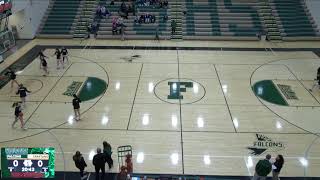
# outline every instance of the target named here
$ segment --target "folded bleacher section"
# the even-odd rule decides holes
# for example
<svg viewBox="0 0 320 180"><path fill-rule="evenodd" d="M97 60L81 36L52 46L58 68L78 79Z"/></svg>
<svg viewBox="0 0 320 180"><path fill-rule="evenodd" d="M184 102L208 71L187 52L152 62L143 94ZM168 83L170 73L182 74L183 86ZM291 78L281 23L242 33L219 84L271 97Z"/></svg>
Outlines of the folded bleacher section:
<svg viewBox="0 0 320 180"><path fill-rule="evenodd" d="M154 39L156 34L157 29L160 39L170 39L171 34L170 17L170 12L169 8L155 8L152 6L136 6L137 10L137 15L139 16L143 13L147 13L152 14L156 16L156 22L148 24L142 24L134 23L135 16L131 13L129 13L128 19L124 19L124 24L126 25L125 32L125 39ZM121 1L115 1L115 5L110 5L110 1L101 0L99 4L106 4L107 9L111 12L112 16L108 18L104 18L101 20L97 38L102 39L120 39L120 35L112 35L112 19L115 17L119 17L118 11L121 5ZM163 22L163 16L167 15L169 19L167 21Z"/></svg>
<svg viewBox="0 0 320 180"><path fill-rule="evenodd" d="M72 37L73 31L72 27L74 26L75 19L78 12L79 7L81 0L54 0L50 5L41 25L40 24L39 34L41 34L37 37Z"/></svg>
<svg viewBox="0 0 320 180"><path fill-rule="evenodd" d="M283 38L283 40L319 40L319 34L317 26L310 13L304 1L302 0L269 0L270 4L272 8L273 12L276 17L278 25L280 28L281 35Z"/></svg>
<svg viewBox="0 0 320 180"><path fill-rule="evenodd" d="M185 3L185 8L186 14L183 21L183 39L190 39L217 40L221 39L222 40L230 39L231 40L257 40L258 36L257 35L263 31L260 18L257 11L257 1L253 0L183 0Z"/></svg>

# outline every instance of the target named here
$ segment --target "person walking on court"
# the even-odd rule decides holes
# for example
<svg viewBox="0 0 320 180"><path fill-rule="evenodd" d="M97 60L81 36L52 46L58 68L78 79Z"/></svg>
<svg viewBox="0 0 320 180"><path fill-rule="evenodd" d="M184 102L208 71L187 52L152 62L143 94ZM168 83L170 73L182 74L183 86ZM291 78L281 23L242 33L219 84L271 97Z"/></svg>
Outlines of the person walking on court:
<svg viewBox="0 0 320 180"><path fill-rule="evenodd" d="M29 91L25 86L24 88L23 84L20 84L19 87L18 91L16 92L17 96L19 93L21 100L23 108L24 106L25 108L25 105L27 93L31 93L31 91Z"/></svg>
<svg viewBox="0 0 320 180"><path fill-rule="evenodd" d="M7 72L4 74L9 77L11 81L11 88L13 88L14 83L18 85L19 86L18 82L16 80L16 75L14 71L10 68L9 68Z"/></svg>
<svg viewBox="0 0 320 180"><path fill-rule="evenodd" d="M41 61L42 67L44 72L43 76L47 76L49 73L47 65L47 61L43 58Z"/></svg>
<svg viewBox="0 0 320 180"><path fill-rule="evenodd" d="M276 160L273 164L272 169L273 169L272 174L273 175L272 180L279 180L279 175L284 163L284 159L282 155L278 155L276 158Z"/></svg>
<svg viewBox="0 0 320 180"><path fill-rule="evenodd" d="M42 67L42 60L46 58L49 58L43 54L43 50L40 50L39 54L40 64L40 70Z"/></svg>
<svg viewBox="0 0 320 180"><path fill-rule="evenodd" d="M62 55L60 50L57 48L56 49L56 50L54 54L55 56L56 54L57 64L57 69L60 69L60 66L61 64L64 69L64 64L62 63L61 56Z"/></svg>
<svg viewBox="0 0 320 180"><path fill-rule="evenodd" d="M24 125L23 114L22 109L21 102L15 102L12 107L16 108L15 109L14 113L15 119L13 123L12 124L12 128L14 128L14 127L17 122L18 121L20 120L21 125L21 129L26 130L26 129Z"/></svg>
<svg viewBox="0 0 320 180"><path fill-rule="evenodd" d="M66 60L69 65L68 51L65 47L62 47L61 51L63 59L63 63L65 63L65 58Z"/></svg>
<svg viewBox="0 0 320 180"><path fill-rule="evenodd" d="M85 179L88 177L84 174L84 170L86 166L87 168L87 165L81 153L79 152L81 151L76 151L75 155L73 156L73 160L75 164L76 167L80 170L80 174L81 180Z"/></svg>
<svg viewBox="0 0 320 180"><path fill-rule="evenodd" d="M75 94L73 95L74 99L72 101L73 106L74 110L75 118L76 121L80 120L80 105L81 101L79 97Z"/></svg>
<svg viewBox="0 0 320 180"><path fill-rule="evenodd" d="M312 92L313 92L314 88L317 87L318 87L319 90L320 88L320 66L317 71L317 75L315 80L314 78L315 82L311 89L308 90Z"/></svg>
<svg viewBox="0 0 320 180"><path fill-rule="evenodd" d="M112 148L110 144L106 141L103 141L103 153L105 154L106 160L106 161L108 164L109 169L111 169L113 166L112 152Z"/></svg>
<svg viewBox="0 0 320 180"><path fill-rule="evenodd" d="M255 169L255 173L252 180L266 180L267 175L271 172L272 168L272 164L270 163L271 155L269 154L267 154L265 159L261 160L259 160L259 161L256 165Z"/></svg>
<svg viewBox="0 0 320 180"><path fill-rule="evenodd" d="M101 152L101 148L97 148L97 153L93 158L93 165L95 166L96 180L100 180L100 176L99 174L101 169L102 174L101 179L104 180L105 174L105 167L106 159L104 153Z"/></svg>

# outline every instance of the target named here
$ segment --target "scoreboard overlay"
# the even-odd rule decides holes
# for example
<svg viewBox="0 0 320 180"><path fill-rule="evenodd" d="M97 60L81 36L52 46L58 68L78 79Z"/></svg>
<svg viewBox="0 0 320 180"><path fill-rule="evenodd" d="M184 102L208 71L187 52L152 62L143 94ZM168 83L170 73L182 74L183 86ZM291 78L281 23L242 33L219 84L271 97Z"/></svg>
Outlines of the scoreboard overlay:
<svg viewBox="0 0 320 180"><path fill-rule="evenodd" d="M55 178L55 149L50 147L48 148L1 148L1 172L2 178Z"/></svg>

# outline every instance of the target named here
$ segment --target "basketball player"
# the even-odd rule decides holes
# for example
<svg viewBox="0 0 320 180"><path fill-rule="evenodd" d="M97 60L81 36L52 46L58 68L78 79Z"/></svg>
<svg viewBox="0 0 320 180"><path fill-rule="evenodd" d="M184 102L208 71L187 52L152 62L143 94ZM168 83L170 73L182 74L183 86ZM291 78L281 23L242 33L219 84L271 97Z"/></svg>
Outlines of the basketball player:
<svg viewBox="0 0 320 180"><path fill-rule="evenodd" d="M60 69L59 65L61 64L63 67L64 69L64 64L62 63L61 56L61 52L57 47L56 50L54 54L55 56L56 54L57 64L57 69Z"/></svg>
<svg viewBox="0 0 320 180"><path fill-rule="evenodd" d="M318 90L320 87L320 66L317 71L317 76L315 80L314 78L315 82L312 88L310 89L308 89L312 92L316 86L317 88L318 86Z"/></svg>
<svg viewBox="0 0 320 180"><path fill-rule="evenodd" d="M26 98L27 94L28 93L26 92L31 93L31 91L27 90L27 88L22 85L24 84L20 84L19 87L18 91L16 92L17 96L19 93L21 100L21 104L22 102L23 107L25 107Z"/></svg>
<svg viewBox="0 0 320 180"><path fill-rule="evenodd" d="M68 54L68 50L64 47L62 47L61 51L63 59L63 64L65 62L65 58L68 64L69 64Z"/></svg>
<svg viewBox="0 0 320 180"><path fill-rule="evenodd" d="M75 120L78 121L80 120L80 105L81 101L79 97L75 94L73 96L74 98L72 102L74 110L75 116Z"/></svg>
<svg viewBox="0 0 320 180"><path fill-rule="evenodd" d="M15 111L14 113L15 117L15 121L12 123L12 127L13 129L18 120L20 120L21 125L21 129L26 130L25 126L24 125L23 114L22 109L21 102L17 102L13 104L13 107L15 107Z"/></svg>
<svg viewBox="0 0 320 180"><path fill-rule="evenodd" d="M5 74L7 77L8 75L11 80L11 88L13 88L13 85L14 83L18 85L19 86L18 82L16 80L16 75L14 71L10 68L9 68L7 72Z"/></svg>
<svg viewBox="0 0 320 180"><path fill-rule="evenodd" d="M47 65L47 61L43 58L41 61L41 62L44 72L43 76L47 76L49 73Z"/></svg>
<svg viewBox="0 0 320 180"><path fill-rule="evenodd" d="M46 58L49 58L43 54L43 50L40 50L39 54L40 64L40 70L42 67L42 60Z"/></svg>

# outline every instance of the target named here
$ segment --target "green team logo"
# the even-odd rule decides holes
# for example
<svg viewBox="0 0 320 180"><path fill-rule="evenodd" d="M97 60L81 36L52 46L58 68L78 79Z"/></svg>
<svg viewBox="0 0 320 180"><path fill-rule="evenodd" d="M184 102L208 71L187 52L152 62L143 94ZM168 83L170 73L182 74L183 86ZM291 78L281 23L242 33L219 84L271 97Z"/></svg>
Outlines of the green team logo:
<svg viewBox="0 0 320 180"><path fill-rule="evenodd" d="M85 82L74 81L67 87L65 93L64 91L63 95L68 96L73 96L73 94L78 94L79 98L83 101L86 101L94 99L101 95L103 95L106 90L107 90L108 84L102 79L101 79L94 77L88 77L85 81Z"/></svg>
<svg viewBox="0 0 320 180"><path fill-rule="evenodd" d="M168 95L168 99L183 99L183 95L180 93L186 92L187 90L187 88L193 88L193 82L170 82L169 80L168 84L170 87L170 94Z"/></svg>
<svg viewBox="0 0 320 180"><path fill-rule="evenodd" d="M163 80L157 83L154 88L154 93L157 98L164 102L170 103L173 104L191 104L199 101L204 97L206 92L204 86L198 82L195 81L191 79L187 79L183 78L184 79L169 79Z"/></svg>
<svg viewBox="0 0 320 180"><path fill-rule="evenodd" d="M83 83L83 82L72 81L74 82L70 83L72 84L68 86L66 90L63 94L64 95L69 96L73 96L73 94L77 94L78 90L79 90Z"/></svg>

